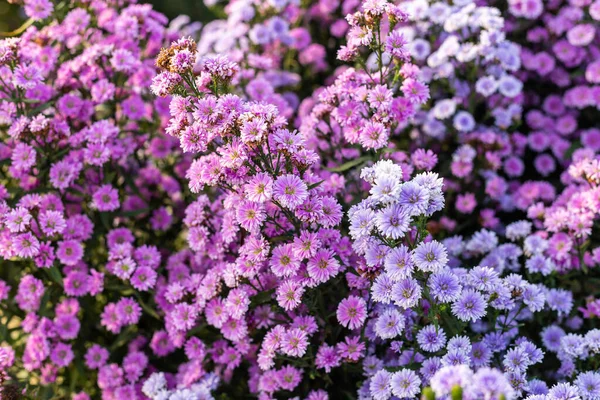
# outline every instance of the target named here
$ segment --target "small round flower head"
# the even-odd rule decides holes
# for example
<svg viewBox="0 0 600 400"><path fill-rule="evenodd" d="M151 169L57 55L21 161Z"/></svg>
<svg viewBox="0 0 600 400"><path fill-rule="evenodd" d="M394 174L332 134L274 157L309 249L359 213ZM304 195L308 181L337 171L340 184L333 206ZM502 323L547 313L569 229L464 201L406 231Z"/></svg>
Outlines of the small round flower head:
<svg viewBox="0 0 600 400"><path fill-rule="evenodd" d="M434 272L438 271L446 266L448 262L447 252L444 246L440 243L436 241L429 242L422 242L412 253L412 260L417 268L424 272Z"/></svg>
<svg viewBox="0 0 600 400"><path fill-rule="evenodd" d="M308 334L304 330L297 328L287 330L283 336L281 343L281 351L285 354L294 357L302 357L305 353L308 346Z"/></svg>
<svg viewBox="0 0 600 400"><path fill-rule="evenodd" d="M310 277L317 283L322 283L327 281L338 273L340 269L340 264L334 257L334 252L327 249L321 249L323 250L318 250L314 256L310 258L307 264L307 271Z"/></svg>
<svg viewBox="0 0 600 400"><path fill-rule="evenodd" d="M287 280L280 285L277 290L277 300L279 305L286 310L291 310L296 308L300 303L304 292L304 288L300 284L296 282L291 280Z"/></svg>
<svg viewBox="0 0 600 400"><path fill-rule="evenodd" d="M509 399L514 399L516 395L507 378L500 370L485 367L480 369L474 374L473 379L467 391L468 395L473 396L473 398L498 399L502 398Z"/></svg>
<svg viewBox="0 0 600 400"><path fill-rule="evenodd" d="M410 250L404 245L399 245L389 251L385 258L384 266L386 273L390 278L391 280L396 281L407 278L412 275L414 267L413 259L411 256Z"/></svg>
<svg viewBox="0 0 600 400"><path fill-rule="evenodd" d="M383 236L393 239L400 239L408 232L410 223L410 218L409 216L400 205L391 205L382 210L377 213L376 222L377 227Z"/></svg>
<svg viewBox="0 0 600 400"><path fill-rule="evenodd" d="M422 290L417 280L411 278L407 278L395 283L392 289L392 299L395 304L406 309L416 306L421 298L421 294Z"/></svg>
<svg viewBox="0 0 600 400"><path fill-rule="evenodd" d="M472 115L465 111L460 111L456 113L453 119L453 125L456 130L460 132L471 132L475 127L475 121Z"/></svg>
<svg viewBox="0 0 600 400"><path fill-rule="evenodd" d="M271 199L273 191L273 180L268 174L264 173L257 173L245 187L245 191L246 195L250 201L262 203L267 201Z"/></svg>
<svg viewBox="0 0 600 400"><path fill-rule="evenodd" d="M86 366L91 369L97 369L104 365L108 359L109 355L108 350L96 344L95 344L87 350L85 357L86 362Z"/></svg>
<svg viewBox="0 0 600 400"><path fill-rule="evenodd" d="M478 290L483 291L489 291L493 290L496 286L500 284L500 280L497 272L492 269L493 268L487 267L478 266L469 271L468 280L469 284Z"/></svg>
<svg viewBox="0 0 600 400"><path fill-rule="evenodd" d="M429 286L431 295L438 301L443 302L449 302L454 301L459 297L461 290L459 279L451 270L445 269L431 275L428 281L428 286Z"/></svg>
<svg viewBox="0 0 600 400"><path fill-rule="evenodd" d="M408 369L403 369L394 373L391 380L391 387L392 393L396 396L400 398L413 398L419 393L421 381L415 372Z"/></svg>
<svg viewBox="0 0 600 400"><path fill-rule="evenodd" d="M10 231L14 233L20 232L24 232L28 226L32 218L31 214L29 212L25 207L19 207L6 214L4 222ZM44 228L44 224L42 222L42 228Z"/></svg>
<svg viewBox="0 0 600 400"><path fill-rule="evenodd" d="M466 353L470 353L472 348L471 343L468 337L464 336L455 336L448 341L447 348L449 351L453 350L457 350Z"/></svg>
<svg viewBox="0 0 600 400"><path fill-rule="evenodd" d="M398 203L410 216L414 216L426 213L429 205L430 197L429 190L413 181L410 181L403 184L400 189Z"/></svg>
<svg viewBox="0 0 600 400"><path fill-rule="evenodd" d="M527 368L531 363L529 358L527 354L524 350L519 347L515 347L517 348L512 349L507 352L503 361L503 364L507 371L515 372L525 372Z"/></svg>
<svg viewBox="0 0 600 400"><path fill-rule="evenodd" d="M92 207L97 209L100 211L113 211L119 208L119 204L118 191L110 185L103 185L93 194L92 199Z"/></svg>
<svg viewBox="0 0 600 400"><path fill-rule="evenodd" d="M300 178L295 175L288 174L277 178L273 186L273 196L275 200L281 203L284 207L293 209L303 203L308 198L308 190L306 185Z"/></svg>
<svg viewBox="0 0 600 400"><path fill-rule="evenodd" d="M300 267L300 260L296 256L292 244L286 244L278 246L274 249L270 261L271 269L276 276L283 277L288 277L294 275Z"/></svg>
<svg viewBox="0 0 600 400"><path fill-rule="evenodd" d="M574 383L578 387L581 394L584 399L600 399L600 373L596 372L588 371L590 372L585 372L578 375Z"/></svg>
<svg viewBox="0 0 600 400"><path fill-rule="evenodd" d="M548 394L548 398L552 399L561 400L573 400L580 399L581 395L580 391L577 386L569 383L563 382L565 383L558 383L550 389Z"/></svg>
<svg viewBox="0 0 600 400"><path fill-rule="evenodd" d="M459 298L452 305L452 313L459 319L463 321L470 321L474 322L482 318L486 313L486 302L483 296L477 291L470 289L466 289L461 294Z"/></svg>
<svg viewBox="0 0 600 400"><path fill-rule="evenodd" d="M435 352L441 349L446 343L446 336L444 331L439 327L432 325L428 325L420 330L417 336L417 341L419 345L424 351L431 352Z"/></svg>
<svg viewBox="0 0 600 400"><path fill-rule="evenodd" d="M391 175L385 174L387 175L376 176L374 184L370 190L371 198L376 201L382 204L389 204L395 202L401 190L401 184L399 178Z"/></svg>
<svg viewBox="0 0 600 400"><path fill-rule="evenodd" d="M366 319L367 315L367 309L365 301L361 298L356 296L351 296L341 301L337 309L337 316L338 320L342 325L351 329L356 329L361 327Z"/></svg>
<svg viewBox="0 0 600 400"><path fill-rule="evenodd" d="M67 240L58 242L58 248L56 254L57 258L65 265L69 266L73 266L82 259L83 255L83 248L80 242L73 240Z"/></svg>
<svg viewBox="0 0 600 400"><path fill-rule="evenodd" d="M393 339L401 334L405 326L405 318L401 313L394 309L390 308L383 312L377 319L375 325L375 332L380 338L385 339Z"/></svg>
<svg viewBox="0 0 600 400"><path fill-rule="evenodd" d="M469 367L465 365L458 365L454 366L445 366L439 369L431 379L430 384L437 397L441 398L450 394L453 389L457 386L463 388L468 386L472 381L473 373Z"/></svg>
<svg viewBox="0 0 600 400"><path fill-rule="evenodd" d="M50 357L53 363L60 367L65 367L69 365L74 358L74 353L73 353L71 345L63 343L59 343L54 346Z"/></svg>
<svg viewBox="0 0 600 400"><path fill-rule="evenodd" d="M381 368L371 379L369 385L370 394L374 400L386 400L390 398L392 390L390 385L392 377L391 373Z"/></svg>

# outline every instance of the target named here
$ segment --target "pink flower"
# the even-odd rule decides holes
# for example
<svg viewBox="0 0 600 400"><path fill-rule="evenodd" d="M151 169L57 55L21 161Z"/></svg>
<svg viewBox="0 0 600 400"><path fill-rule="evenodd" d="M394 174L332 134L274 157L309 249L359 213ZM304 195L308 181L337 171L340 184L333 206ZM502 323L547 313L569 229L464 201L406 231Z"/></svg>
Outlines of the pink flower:
<svg viewBox="0 0 600 400"><path fill-rule="evenodd" d="M103 185L95 191L92 197L92 202L91 206L96 209L100 211L113 211L119 208L120 205L119 200L118 191L110 185Z"/></svg>
<svg viewBox="0 0 600 400"><path fill-rule="evenodd" d="M337 319L342 325L351 329L356 329L361 327L365 322L367 315L366 303L362 298L352 295L341 301L337 309Z"/></svg>
<svg viewBox="0 0 600 400"><path fill-rule="evenodd" d="M288 174L280 177L275 181L273 189L273 198L277 201L284 207L292 209L303 203L308 198L308 190L307 186L297 175Z"/></svg>

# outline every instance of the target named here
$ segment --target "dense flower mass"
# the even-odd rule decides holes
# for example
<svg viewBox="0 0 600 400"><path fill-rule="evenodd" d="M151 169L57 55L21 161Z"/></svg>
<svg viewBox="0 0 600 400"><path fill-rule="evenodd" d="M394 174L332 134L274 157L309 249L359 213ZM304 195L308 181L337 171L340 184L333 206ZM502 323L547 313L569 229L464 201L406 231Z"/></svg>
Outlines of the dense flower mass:
<svg viewBox="0 0 600 400"><path fill-rule="evenodd" d="M22 6L28 22L0 43L0 398L201 400L206 399L326 399L600 400L600 128L600 2L591 0L408 0L251 1L207 2L222 17L201 27L184 16L173 21L135 1L80 1L24 0Z"/></svg>

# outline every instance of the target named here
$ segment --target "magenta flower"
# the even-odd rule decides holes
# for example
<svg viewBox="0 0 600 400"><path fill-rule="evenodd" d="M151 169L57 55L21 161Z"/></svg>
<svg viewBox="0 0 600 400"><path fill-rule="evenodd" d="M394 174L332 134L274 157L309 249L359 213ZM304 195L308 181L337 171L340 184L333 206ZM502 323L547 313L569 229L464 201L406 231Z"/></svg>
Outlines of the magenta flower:
<svg viewBox="0 0 600 400"><path fill-rule="evenodd" d="M361 297L351 296L339 302L336 315L338 320L342 325L351 329L356 329L361 327L365 322L367 315L367 308L366 303Z"/></svg>
<svg viewBox="0 0 600 400"><path fill-rule="evenodd" d="M276 179L273 186L273 198L283 206L291 209L295 208L304 202L308 196L308 190L306 185L299 177L289 174L288 175L284 175Z"/></svg>

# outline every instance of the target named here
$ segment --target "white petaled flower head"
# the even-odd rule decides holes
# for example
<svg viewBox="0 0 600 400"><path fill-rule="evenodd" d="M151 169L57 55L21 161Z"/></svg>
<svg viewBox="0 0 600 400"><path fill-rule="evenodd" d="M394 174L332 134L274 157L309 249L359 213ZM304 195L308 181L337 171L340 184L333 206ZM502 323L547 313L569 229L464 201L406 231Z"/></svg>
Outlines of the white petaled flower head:
<svg viewBox="0 0 600 400"><path fill-rule="evenodd" d="M432 110L433 117L437 119L442 120L446 119L452 116L456 111L456 102L452 99L444 99L438 101Z"/></svg>
<svg viewBox="0 0 600 400"><path fill-rule="evenodd" d="M142 387L142 392L147 396L151 398L155 398L159 393L165 389L167 382L164 373L160 372L161 373L153 373L144 383Z"/></svg>
<svg viewBox="0 0 600 400"><path fill-rule="evenodd" d="M429 10L429 4L427 0L415 0L404 3L400 3L401 10L408 14L409 19L413 21L417 21L425 19L428 14Z"/></svg>

